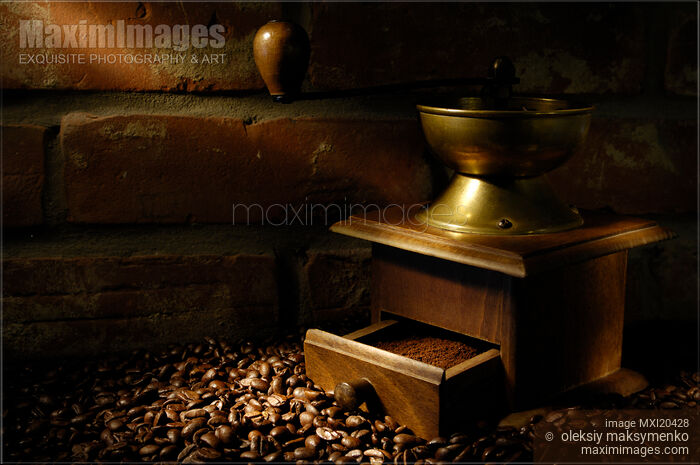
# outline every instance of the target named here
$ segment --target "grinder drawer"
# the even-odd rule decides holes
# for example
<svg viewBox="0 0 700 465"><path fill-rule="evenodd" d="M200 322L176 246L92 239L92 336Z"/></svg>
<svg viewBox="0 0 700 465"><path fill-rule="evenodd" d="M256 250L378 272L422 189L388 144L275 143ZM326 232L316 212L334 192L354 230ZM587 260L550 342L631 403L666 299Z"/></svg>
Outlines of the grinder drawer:
<svg viewBox="0 0 700 465"><path fill-rule="evenodd" d="M467 418L476 419L498 414L505 404L503 390L503 373L499 349L492 344L416 322L388 320L379 322L343 337L313 328L307 332L304 344L307 374L314 382L329 392L340 382L352 383L364 379L371 384L384 411L400 423L408 425L416 434L428 438L444 434ZM432 364L412 359L421 357Z"/></svg>

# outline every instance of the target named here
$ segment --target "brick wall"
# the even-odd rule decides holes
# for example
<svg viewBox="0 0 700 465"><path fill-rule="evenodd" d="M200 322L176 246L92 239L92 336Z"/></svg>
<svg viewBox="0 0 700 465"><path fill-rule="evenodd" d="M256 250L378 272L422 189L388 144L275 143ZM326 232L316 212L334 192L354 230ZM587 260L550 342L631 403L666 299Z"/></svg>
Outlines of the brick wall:
<svg viewBox="0 0 700 465"><path fill-rule="evenodd" d="M318 324L368 307L370 245L327 233L321 217L311 226L271 227L285 218L276 204L410 203L430 199L446 184L446 174L425 150L413 105L428 90L417 84L484 75L493 56L511 55L522 82L517 91L586 100L597 105L591 130L582 152L549 176L564 198L582 208L608 208L621 213L651 216L678 231L679 239L631 253L627 320L693 319L696 307L697 123L697 10L694 4L404 4L148 3L11 3L0 3L0 22L9 40L0 52L4 113L2 130L4 255L3 262L4 345L10 357L32 357L45 353L63 354L151 345L208 334L241 336L296 324ZM104 24L122 20L131 25L224 24L226 65L192 63L193 49L184 51L184 62L173 64L19 64L18 22L24 18L59 24ZM267 20L284 17L294 19L309 32L313 52L303 89L308 97L289 105L271 104L252 59L252 35ZM235 203L271 207L269 216L251 210L252 226L232 225ZM85 53L123 53L117 49L89 50ZM247 215L236 209L239 224Z"/></svg>

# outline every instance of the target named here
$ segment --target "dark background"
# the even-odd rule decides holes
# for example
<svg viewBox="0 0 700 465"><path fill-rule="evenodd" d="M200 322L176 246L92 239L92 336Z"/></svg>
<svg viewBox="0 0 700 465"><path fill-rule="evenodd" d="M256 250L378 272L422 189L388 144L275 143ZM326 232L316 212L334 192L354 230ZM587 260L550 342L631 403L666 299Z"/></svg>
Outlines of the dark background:
<svg viewBox="0 0 700 465"><path fill-rule="evenodd" d="M632 251L629 258L626 351L627 365L661 364L669 354L693 364L697 348L697 8L695 3L539 4L496 4L198 3L170 4L129 2L121 3L2 3L0 9L6 45L2 48L3 126L3 343L7 361L161 346L167 342L196 340L206 335L233 337L268 334L282 327L316 325L364 312L368 306L370 244L330 234L319 218L313 226L232 225L232 204L375 202L379 204L425 201L437 194L448 177L425 149L413 105L435 81L483 76L493 56L510 55L521 80L516 92L580 99L597 105L590 133L581 153L549 176L563 197L580 208L604 209L656 219L679 234L674 240ZM123 18L129 24L224 24L226 28L226 65L18 65L18 20L43 19L45 23L74 24L81 19L97 25ZM267 20L293 18L309 32L312 52L302 100L289 105L272 104L252 60L252 37ZM474 91L457 83L447 90Z"/></svg>

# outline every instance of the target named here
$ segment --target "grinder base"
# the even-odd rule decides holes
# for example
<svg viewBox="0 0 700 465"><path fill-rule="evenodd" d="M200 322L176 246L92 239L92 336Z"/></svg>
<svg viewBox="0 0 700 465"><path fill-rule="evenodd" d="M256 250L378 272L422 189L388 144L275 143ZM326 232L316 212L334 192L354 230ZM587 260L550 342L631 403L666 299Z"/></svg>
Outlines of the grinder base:
<svg viewBox="0 0 700 465"><path fill-rule="evenodd" d="M568 206L558 199L545 176L522 178L511 178L477 177L456 173L446 190L424 210L415 215L419 221L438 228L457 232L500 235L511 235L549 233L572 229L582 225L583 221L577 210Z"/></svg>

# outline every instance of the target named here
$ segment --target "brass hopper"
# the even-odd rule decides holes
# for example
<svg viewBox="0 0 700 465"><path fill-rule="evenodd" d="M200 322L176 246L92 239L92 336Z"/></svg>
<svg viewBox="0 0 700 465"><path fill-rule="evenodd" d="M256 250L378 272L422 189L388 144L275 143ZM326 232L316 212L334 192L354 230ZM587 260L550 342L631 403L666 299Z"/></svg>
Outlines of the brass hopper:
<svg viewBox="0 0 700 465"><path fill-rule="evenodd" d="M499 100L487 97L469 97L428 103L417 105L424 134L428 145L435 155L455 172L450 184L438 198L417 215L417 220L442 229L465 233L512 235L556 232L581 226L583 221L577 210L558 199L545 176L547 172L559 166L571 157L586 137L591 119L592 106L544 98L515 97Z"/></svg>

